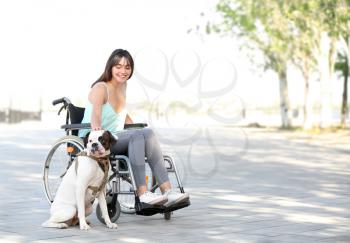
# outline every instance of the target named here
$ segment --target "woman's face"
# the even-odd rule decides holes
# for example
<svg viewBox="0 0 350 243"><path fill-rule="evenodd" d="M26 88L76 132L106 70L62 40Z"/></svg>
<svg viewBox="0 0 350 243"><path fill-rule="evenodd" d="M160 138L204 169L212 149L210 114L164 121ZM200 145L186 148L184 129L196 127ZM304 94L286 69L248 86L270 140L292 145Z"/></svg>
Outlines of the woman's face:
<svg viewBox="0 0 350 243"><path fill-rule="evenodd" d="M129 78L131 74L132 70L130 65L128 61L125 57L122 57L118 63L114 66L113 66L111 71L112 73L112 79L118 82L118 83L122 83L126 82Z"/></svg>

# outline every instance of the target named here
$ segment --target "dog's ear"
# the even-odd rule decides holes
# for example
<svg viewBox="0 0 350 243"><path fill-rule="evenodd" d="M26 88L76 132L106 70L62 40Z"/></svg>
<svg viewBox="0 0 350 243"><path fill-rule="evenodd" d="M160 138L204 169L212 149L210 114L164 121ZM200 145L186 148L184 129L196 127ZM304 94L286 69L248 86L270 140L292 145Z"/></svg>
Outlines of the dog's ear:
<svg viewBox="0 0 350 243"><path fill-rule="evenodd" d="M85 149L87 146L88 140L90 133L89 131L84 138L83 140L84 144Z"/></svg>
<svg viewBox="0 0 350 243"><path fill-rule="evenodd" d="M111 147L112 146L117 142L118 137L117 136L112 134L110 131L106 131L108 134Z"/></svg>

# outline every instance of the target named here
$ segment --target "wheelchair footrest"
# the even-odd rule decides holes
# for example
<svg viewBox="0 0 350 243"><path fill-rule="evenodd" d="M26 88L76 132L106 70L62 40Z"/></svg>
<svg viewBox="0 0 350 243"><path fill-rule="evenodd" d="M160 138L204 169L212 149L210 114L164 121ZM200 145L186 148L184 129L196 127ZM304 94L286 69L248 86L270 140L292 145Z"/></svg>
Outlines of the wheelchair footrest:
<svg viewBox="0 0 350 243"><path fill-rule="evenodd" d="M175 204L168 207L164 207L164 212L162 213L166 213L170 212L183 208L187 207L191 204L190 203L189 197L188 199L181 202Z"/></svg>
<svg viewBox="0 0 350 243"><path fill-rule="evenodd" d="M186 207L190 205L190 201L188 198L187 200L177 203L168 207L166 207L162 205L153 205L145 203L141 203L141 202L135 204L136 211L136 214L139 215L150 216L159 213L166 213L170 212Z"/></svg>
<svg viewBox="0 0 350 243"><path fill-rule="evenodd" d="M139 205L135 205L136 213L138 215L150 216L155 214L160 213L163 211L163 206L159 205L153 205L145 203L141 203L141 202L137 204Z"/></svg>

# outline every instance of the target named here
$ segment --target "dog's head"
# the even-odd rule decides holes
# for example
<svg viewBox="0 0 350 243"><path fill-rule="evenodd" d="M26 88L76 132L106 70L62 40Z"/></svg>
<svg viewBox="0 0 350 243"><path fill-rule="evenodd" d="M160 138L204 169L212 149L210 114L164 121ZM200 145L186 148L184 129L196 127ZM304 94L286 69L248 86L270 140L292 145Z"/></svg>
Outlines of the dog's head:
<svg viewBox="0 0 350 243"><path fill-rule="evenodd" d="M110 153L110 149L117 141L117 137L116 137L108 131L103 130L99 130L97 131L92 131L87 134L84 139L84 146L86 149L88 154L97 157L102 157L107 155Z"/></svg>

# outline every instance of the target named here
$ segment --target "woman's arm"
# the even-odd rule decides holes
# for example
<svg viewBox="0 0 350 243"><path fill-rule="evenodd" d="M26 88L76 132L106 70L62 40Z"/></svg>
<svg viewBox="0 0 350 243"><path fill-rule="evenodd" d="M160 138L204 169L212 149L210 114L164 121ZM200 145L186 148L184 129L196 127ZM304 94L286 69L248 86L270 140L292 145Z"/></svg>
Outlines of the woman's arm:
<svg viewBox="0 0 350 243"><path fill-rule="evenodd" d="M105 102L107 94L106 93L106 89L104 85L102 84L96 83L98 84L94 85L90 92L89 96L89 100L93 106L92 110L91 121L91 126L92 130L100 130L103 128L101 127L102 121L102 107Z"/></svg>
<svg viewBox="0 0 350 243"><path fill-rule="evenodd" d="M133 124L133 121L129 115L129 114L126 115L125 124Z"/></svg>

